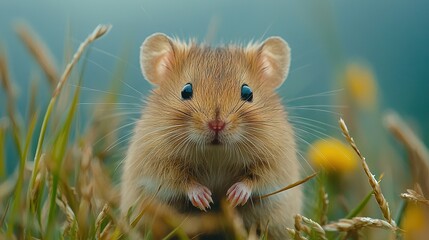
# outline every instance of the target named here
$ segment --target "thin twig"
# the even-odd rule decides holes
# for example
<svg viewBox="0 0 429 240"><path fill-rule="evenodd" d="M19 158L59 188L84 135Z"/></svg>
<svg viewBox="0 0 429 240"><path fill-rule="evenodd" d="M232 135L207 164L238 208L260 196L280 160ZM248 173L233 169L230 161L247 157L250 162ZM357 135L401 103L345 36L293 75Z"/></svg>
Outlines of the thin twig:
<svg viewBox="0 0 429 240"><path fill-rule="evenodd" d="M429 206L429 200L427 199L417 192L413 190L409 189L407 189L407 193L402 193L401 196L403 198L412 201L425 204Z"/></svg>
<svg viewBox="0 0 429 240"><path fill-rule="evenodd" d="M55 65L51 55L48 50L43 43L36 35L28 26L23 24L19 24L15 29L18 35L25 45L29 51L34 57L44 72L53 90L56 85L59 77L57 72L57 68Z"/></svg>
<svg viewBox="0 0 429 240"><path fill-rule="evenodd" d="M375 219L367 217L354 217L356 218L348 219L340 219L339 221L328 224L323 227L326 231L344 231L346 232L359 230L359 229L367 227L372 227L385 229L396 230L396 226L391 225L390 223L384 220L379 219Z"/></svg>
<svg viewBox="0 0 429 240"><path fill-rule="evenodd" d="M102 210L97 217L96 221L96 225L95 232L96 230L97 239L100 239L101 237L101 225L103 221L106 217L110 207L109 206L108 204L105 204L102 209Z"/></svg>
<svg viewBox="0 0 429 240"><path fill-rule="evenodd" d="M293 188L306 182L315 177L318 173L317 172L303 179L289 185L281 189L271 193L264 195L260 196L256 196L253 198L261 199L266 198L268 197L276 194L287 190Z"/></svg>
<svg viewBox="0 0 429 240"><path fill-rule="evenodd" d="M423 192L426 197L429 197L429 152L427 148L423 143L403 120L395 113L391 112L391 113L386 114L384 121L386 126L392 133L406 148L408 152L410 161L413 178L415 183L418 183L422 188Z"/></svg>
<svg viewBox="0 0 429 240"><path fill-rule="evenodd" d="M66 81L67 81L72 69L76 64L87 46L94 41L105 34L110 29L110 25L98 25L95 29L88 37L84 42L82 42L77 51L74 55L71 61L67 66L59 81L46 111L39 137L36 149L36 152L34 160L34 166L29 186L28 196L27 198L30 205L29 199L31 198L30 193L32 188L33 188L37 173L43 144L48 122L52 111L53 106L55 105L56 99Z"/></svg>
<svg viewBox="0 0 429 240"><path fill-rule="evenodd" d="M366 162L365 158L357 147L352 137L351 137L347 127L343 119L341 118L340 117L339 123L342 131L345 137L351 146L360 158L362 163L363 168L368 178L370 184L374 192L374 195L377 202L382 212L384 217L390 224L394 226L396 225L393 220L391 216L391 214L388 203L383 195L379 184L372 173L371 172Z"/></svg>
<svg viewBox="0 0 429 240"><path fill-rule="evenodd" d="M303 222L307 224L314 232L318 239L326 240L327 239L326 236L324 229L316 222L306 217L302 216L301 217Z"/></svg>

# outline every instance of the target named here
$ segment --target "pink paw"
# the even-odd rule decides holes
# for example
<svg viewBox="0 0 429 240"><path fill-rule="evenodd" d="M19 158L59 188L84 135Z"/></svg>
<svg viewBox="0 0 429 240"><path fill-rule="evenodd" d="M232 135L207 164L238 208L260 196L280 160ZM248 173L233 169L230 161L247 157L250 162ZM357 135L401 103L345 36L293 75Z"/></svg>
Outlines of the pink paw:
<svg viewBox="0 0 429 240"><path fill-rule="evenodd" d="M189 188L188 193L188 197L193 205L201 210L206 211L207 208L211 209L210 208L210 203L214 203L211 196L212 194L210 190L206 187L200 184L196 184Z"/></svg>
<svg viewBox="0 0 429 240"><path fill-rule="evenodd" d="M235 206L239 205L243 206L248 200L251 195L251 188L246 184L242 182L238 182L231 186L227 192L227 199L231 204L234 208Z"/></svg>

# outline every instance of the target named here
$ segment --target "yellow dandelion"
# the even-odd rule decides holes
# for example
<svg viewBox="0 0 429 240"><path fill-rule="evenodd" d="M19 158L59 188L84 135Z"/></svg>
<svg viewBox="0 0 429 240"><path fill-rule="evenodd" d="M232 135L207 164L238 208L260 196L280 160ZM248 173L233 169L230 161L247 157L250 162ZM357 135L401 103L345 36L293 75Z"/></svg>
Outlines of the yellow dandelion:
<svg viewBox="0 0 429 240"><path fill-rule="evenodd" d="M375 77L373 73L369 68L363 65L354 63L347 65L345 73L345 84L346 92L355 103L361 107L366 108L374 105L376 102L377 86Z"/></svg>
<svg viewBox="0 0 429 240"><path fill-rule="evenodd" d="M419 203L414 203L410 202L406 208L403 218L402 222L401 227L404 232L404 240L419 239L425 239L429 233L428 225L429 227L429 220L425 213L427 214L427 210L424 206L417 204Z"/></svg>
<svg viewBox="0 0 429 240"><path fill-rule="evenodd" d="M347 173L353 171L357 166L358 161L357 160L355 154L351 148L340 141L335 139L322 139L313 143L310 147L308 153L308 159L312 162L315 167L326 170L330 172Z"/></svg>

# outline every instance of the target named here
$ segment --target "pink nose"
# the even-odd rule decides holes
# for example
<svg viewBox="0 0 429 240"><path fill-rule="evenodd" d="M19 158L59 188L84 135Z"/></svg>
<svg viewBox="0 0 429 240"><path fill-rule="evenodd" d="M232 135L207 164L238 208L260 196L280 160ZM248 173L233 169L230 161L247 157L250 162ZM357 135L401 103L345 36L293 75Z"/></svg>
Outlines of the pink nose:
<svg viewBox="0 0 429 240"><path fill-rule="evenodd" d="M213 120L208 123L209 128L215 132L217 133L224 129L225 125L225 122L220 120Z"/></svg>

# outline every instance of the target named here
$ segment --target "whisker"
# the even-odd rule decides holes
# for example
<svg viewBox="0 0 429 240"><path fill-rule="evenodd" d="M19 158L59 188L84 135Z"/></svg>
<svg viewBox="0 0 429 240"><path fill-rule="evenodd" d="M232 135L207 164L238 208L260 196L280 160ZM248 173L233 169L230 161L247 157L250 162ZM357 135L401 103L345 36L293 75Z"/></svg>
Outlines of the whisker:
<svg viewBox="0 0 429 240"><path fill-rule="evenodd" d="M140 72L140 68L139 68L128 61L125 60L121 58L116 55L102 49L94 46L91 46L91 49L113 58L124 63L125 63L130 66L135 70L139 72ZM71 40L76 43L79 43L82 42L74 38Z"/></svg>
<svg viewBox="0 0 429 240"><path fill-rule="evenodd" d="M129 140L130 136L134 134L133 133L132 131L129 133L128 133L125 135L119 138L113 143L106 148L105 151L108 152L120 144L128 140Z"/></svg>
<svg viewBox="0 0 429 240"><path fill-rule="evenodd" d="M308 108L294 107L289 107L289 109L301 111L301 110L304 111L312 111L328 113L333 114L337 116L342 116L342 114L340 113L335 112L323 109Z"/></svg>
<svg viewBox="0 0 429 240"><path fill-rule="evenodd" d="M111 118L123 116L137 114L141 114L141 111L130 111L126 112L118 112L110 114L103 115L103 117L99 117L96 119L102 119L100 120Z"/></svg>
<svg viewBox="0 0 429 240"><path fill-rule="evenodd" d="M303 65L299 67L293 69L288 73L290 74L295 72L306 68L312 65L310 64L306 64L304 65Z"/></svg>
<svg viewBox="0 0 429 240"><path fill-rule="evenodd" d="M290 108L298 108L296 107L303 108L315 107L326 108L348 108L347 106L343 105L319 105L315 104L317 105L291 105L287 107Z"/></svg>
<svg viewBox="0 0 429 240"><path fill-rule="evenodd" d="M81 102L77 104L80 105L94 105L98 106L102 105L102 106L106 105L111 106L111 105L116 106L114 105L122 106L120 105L130 106L134 106L139 108L142 107L138 104L134 103L125 103L121 102L111 103L95 102ZM111 110L117 110L117 108L115 108Z"/></svg>
<svg viewBox="0 0 429 240"><path fill-rule="evenodd" d="M305 117L298 116L294 115L291 115L287 117L290 119L299 119L303 121L308 121L323 125L329 127L333 129L338 130L338 127L334 125L326 123L324 123L324 122L309 118Z"/></svg>
<svg viewBox="0 0 429 240"><path fill-rule="evenodd" d="M93 145L95 145L107 137L118 131L131 125L135 124L134 120L133 122L126 124L113 130L106 134L94 143Z"/></svg>
<svg viewBox="0 0 429 240"><path fill-rule="evenodd" d="M334 95L344 90L345 89L335 89L337 90L328 91L315 94L308 95L286 100L286 103L294 102L295 101L305 99L319 97L325 97L329 96Z"/></svg>
<svg viewBox="0 0 429 240"><path fill-rule="evenodd" d="M87 57L86 56L86 60L91 63L98 67L104 71L110 74L113 74L112 71L109 70L102 66L96 62L92 60ZM121 79L118 80L120 81L124 84L129 88L142 96L145 95L139 91L125 82Z"/></svg>
<svg viewBox="0 0 429 240"><path fill-rule="evenodd" d="M115 93L107 91L96 89L91 88L83 86L81 86L73 84L67 83L70 86L80 88L84 90L88 90L98 92L105 93L110 95L126 97L132 98L140 100L141 98L136 97L131 95Z"/></svg>

